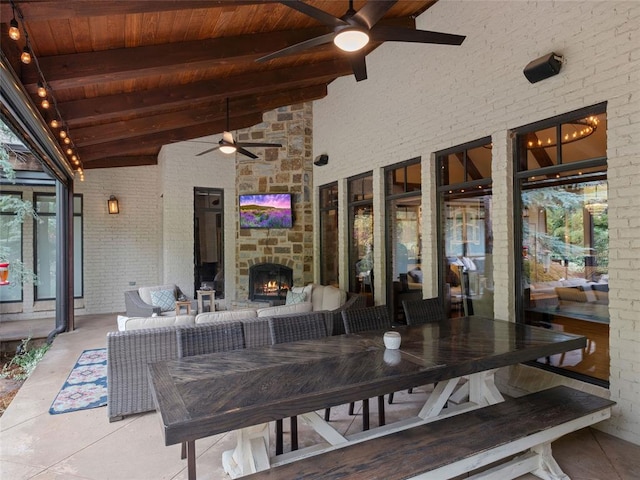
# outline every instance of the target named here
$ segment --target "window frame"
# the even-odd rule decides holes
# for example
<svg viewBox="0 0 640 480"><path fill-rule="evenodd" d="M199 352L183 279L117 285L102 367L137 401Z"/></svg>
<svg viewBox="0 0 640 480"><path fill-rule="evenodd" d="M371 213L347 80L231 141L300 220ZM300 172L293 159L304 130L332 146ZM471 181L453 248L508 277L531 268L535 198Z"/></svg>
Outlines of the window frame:
<svg viewBox="0 0 640 480"><path fill-rule="evenodd" d="M385 257L387 262L386 269L386 302L391 309L394 304L392 297L395 294L393 288L395 279L393 273L393 264L394 256L392 251L394 243L393 233L395 233L393 224L391 226L391 207L396 200L418 198L422 207L422 176L420 175L420 189L414 190L409 189L407 169L418 164L422 175L421 163L422 157L415 157L408 160L384 167L385 214L384 218L385 226ZM404 170L403 192L389 193L391 184L390 175L399 170ZM420 240L419 245L420 256L422 256L422 235L419 231ZM390 311L391 318L395 318L394 316L395 312ZM421 225L421 218L417 221Z"/></svg>
<svg viewBox="0 0 640 480"><path fill-rule="evenodd" d="M73 212L72 216L74 237L73 242L78 234L82 244L82 246L79 257L81 264L78 268L74 257L74 280L76 276L76 268L81 274L81 278L80 287L82 291L78 296L75 292L75 285L70 285L74 290L73 296L74 300L84 298L84 217L83 213L84 207L84 199L83 194L73 194ZM33 229L33 237L32 241L33 245L34 273L39 277L38 264L38 226L41 218L48 217L54 217L58 222L56 209L53 213L43 213L38 211L38 197L53 197L55 201L54 205L57 205L57 196L55 192L33 192L33 202L34 208L38 214L38 218L33 220L34 224ZM56 300L55 294L51 297L39 298L38 284L34 285L34 301L47 301ZM79 233L75 227L75 219L80 217L81 223L81 227ZM80 199L80 210L78 214L75 210L75 203L76 199ZM74 256L78 253L74 250ZM56 273L56 283L58 278Z"/></svg>
<svg viewBox="0 0 640 480"><path fill-rule="evenodd" d="M323 267L327 263L324 261L325 253L324 237L325 227L325 216L328 212L335 211L336 218L335 239L336 246L339 246L339 220L340 216L339 205L339 191L338 182L337 181L324 185L320 186L318 190L319 206L319 221L320 233L319 237L320 257L320 281L322 285L327 285L329 281L326 274L327 273ZM326 205L322 203L323 196L323 192L327 191L329 196L334 196L331 192L335 190L335 205ZM339 262L336 261L335 281L339 286L340 276ZM334 253L337 257L338 252Z"/></svg>
<svg viewBox="0 0 640 480"><path fill-rule="evenodd" d="M601 167L605 167L603 170L582 176L585 180L608 179L608 165L607 156L591 158L582 161L562 163L562 143L558 142L556 151L558 160L556 165L531 169L522 168L526 165L526 152L523 159L523 152L520 137L528 133L548 128L558 127L565 123L592 115L607 115L607 102L602 102L598 104L568 112L510 130L513 140L512 156L515 168L513 178L513 214L514 238L512 254L516 260L515 265L515 300L514 304L517 323L525 324L525 307L523 277L522 247L524 240L524 234L522 224L523 205L521 198L526 179L533 176L553 176L572 171L583 170ZM531 366L556 373L565 377L571 378L608 388L610 382L563 368L544 364L534 361L524 362ZM572 175L558 179L550 179L547 183L572 183L576 181L576 177ZM540 181L533 183L542 185Z"/></svg>
<svg viewBox="0 0 640 480"><path fill-rule="evenodd" d="M371 176L372 186L373 186L373 171L369 171L347 178L347 200L348 222L348 245L349 283L349 291L355 292L358 291L357 286L357 281L355 277L355 264L358 259L353 258L353 247L352 243L354 230L354 209L358 207L369 206L371 210L373 221L375 221L374 213L373 194L374 196L373 188L371 198L363 198L359 200L352 200L353 192L352 187L354 182ZM374 244L371 248L375 248Z"/></svg>
<svg viewBox="0 0 640 480"><path fill-rule="evenodd" d="M435 151L437 173L436 178L436 182L437 208L436 212L437 232L437 246L438 292L438 296L444 300L445 294L445 279L447 267L445 264L446 252L446 247L444 239L444 203L448 195L454 195L475 196L476 191L482 189L485 193L489 192L492 196L493 174L491 167L491 177L456 183L444 183L443 176L440 172L443 167L442 162L450 155L455 153L464 152L465 163L464 168L464 179L468 178L467 165L467 151L487 145L491 145L492 141L491 136L486 136L481 138L436 152Z"/></svg>

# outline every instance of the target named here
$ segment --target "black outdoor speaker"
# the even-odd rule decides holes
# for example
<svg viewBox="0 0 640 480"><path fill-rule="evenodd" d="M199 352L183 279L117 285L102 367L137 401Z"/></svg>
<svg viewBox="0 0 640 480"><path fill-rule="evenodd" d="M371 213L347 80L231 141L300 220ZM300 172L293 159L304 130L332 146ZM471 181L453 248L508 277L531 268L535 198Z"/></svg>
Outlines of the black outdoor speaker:
<svg viewBox="0 0 640 480"><path fill-rule="evenodd" d="M317 166L323 166L328 164L328 155L326 154L322 154L317 157L316 158L313 163Z"/></svg>
<svg viewBox="0 0 640 480"><path fill-rule="evenodd" d="M561 68L563 57L552 52L537 59L530 62L524 69L523 73L530 83L534 83L558 74Z"/></svg>

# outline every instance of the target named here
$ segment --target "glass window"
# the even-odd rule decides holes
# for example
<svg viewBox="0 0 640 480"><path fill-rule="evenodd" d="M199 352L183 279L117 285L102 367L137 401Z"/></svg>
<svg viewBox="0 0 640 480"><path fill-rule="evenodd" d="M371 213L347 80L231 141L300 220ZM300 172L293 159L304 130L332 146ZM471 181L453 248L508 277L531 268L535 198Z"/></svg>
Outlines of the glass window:
<svg viewBox="0 0 640 480"><path fill-rule="evenodd" d="M554 152L552 166L521 159L525 155L530 159L537 147L530 145L531 131L517 131L518 151L518 164L523 168L517 173L521 210L519 229L522 240L519 270L522 280L519 284L519 316L525 323L587 336L587 348L539 359L537 363L553 370L604 385L609 379L608 232L606 162L606 114L602 112L603 106L595 108L553 119L536 128L534 132L555 131L560 142L547 148Z"/></svg>
<svg viewBox="0 0 640 480"><path fill-rule="evenodd" d="M438 189L439 223L438 247L440 254L440 262L439 266L441 291L445 301L445 308L450 316L471 315L493 316L493 273L492 250L493 245L492 216L491 145L489 137L471 143L450 149L437 155L440 171Z"/></svg>
<svg viewBox="0 0 640 480"><path fill-rule="evenodd" d="M421 170L420 159L415 159L409 163L398 166L387 167L385 176L387 196L386 218L387 246L387 303L390 307L392 317L396 322L405 323L402 301L422 298L422 290L423 276L421 259L422 255L421 246L421 220L422 216L421 195Z"/></svg>
<svg viewBox="0 0 640 480"><path fill-rule="evenodd" d="M0 249L2 253L2 257L8 260L9 266L8 275L6 279L2 277L2 281L8 281L9 284L0 285L0 302L17 302L22 301L22 283L13 281L10 274L11 264L15 265L22 260L22 223L16 221L15 210L12 206L12 199L22 200L21 193L2 192L2 201L0 201Z"/></svg>
<svg viewBox="0 0 640 480"><path fill-rule="evenodd" d="M56 293L56 253L57 249L56 240L57 235L56 228L56 194L35 193L34 197L35 209L39 218L34 220L35 228L35 244L36 274L38 278L38 283L36 287L36 300L48 300L55 299ZM81 298L83 294L83 255L82 250L83 246L82 237L83 222L82 213L82 195L74 195L73 205L74 239L74 298Z"/></svg>
<svg viewBox="0 0 640 480"><path fill-rule="evenodd" d="M329 185L320 187L319 191L320 197L320 277L322 285L339 285L338 231L338 184L334 183Z"/></svg>
<svg viewBox="0 0 640 480"><path fill-rule="evenodd" d="M350 291L361 293L369 297L368 301L373 304L373 249L374 245L373 228L374 224L373 211L373 178L371 173L348 180L348 196L350 200L348 205L350 230L349 253L350 274L349 283Z"/></svg>

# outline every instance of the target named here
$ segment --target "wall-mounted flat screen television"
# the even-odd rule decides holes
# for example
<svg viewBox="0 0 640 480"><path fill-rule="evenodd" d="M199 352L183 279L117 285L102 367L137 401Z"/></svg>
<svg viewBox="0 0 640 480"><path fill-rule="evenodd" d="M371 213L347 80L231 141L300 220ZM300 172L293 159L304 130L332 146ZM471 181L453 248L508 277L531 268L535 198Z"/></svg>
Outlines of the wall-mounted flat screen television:
<svg viewBox="0 0 640 480"><path fill-rule="evenodd" d="M292 196L289 192L280 194L247 194L239 196L240 220L240 228L291 228L293 225Z"/></svg>

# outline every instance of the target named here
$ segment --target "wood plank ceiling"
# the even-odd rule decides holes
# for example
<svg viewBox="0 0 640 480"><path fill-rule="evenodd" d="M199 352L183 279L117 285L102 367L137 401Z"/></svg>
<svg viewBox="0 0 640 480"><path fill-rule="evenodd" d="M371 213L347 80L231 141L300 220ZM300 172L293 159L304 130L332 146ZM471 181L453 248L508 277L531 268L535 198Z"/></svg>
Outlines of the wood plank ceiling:
<svg viewBox="0 0 640 480"><path fill-rule="evenodd" d="M12 6L8 0L0 0L1 50L37 106L40 102L35 90L42 76L53 97L84 169L156 164L161 145L219 133L226 130L226 99L229 98L230 130L245 128L262 122L262 113L279 107L318 99L327 95L327 84L339 76L354 75L345 54L332 44L311 49L303 53L256 64L256 59L290 45L332 31L315 20L280 3L267 0L216 1L210 0L54 0L36 0L14 1L22 15L31 48L38 61L27 65L20 63L19 56L25 46L25 34L16 43L8 39L9 23L13 17ZM384 17L383 22L414 28L415 18L438 0L398 1ZM348 0L307 0L311 4L339 18L348 8ZM40 110L44 120L50 123L55 109ZM365 4L365 0L356 0L353 7L357 10Z"/></svg>

